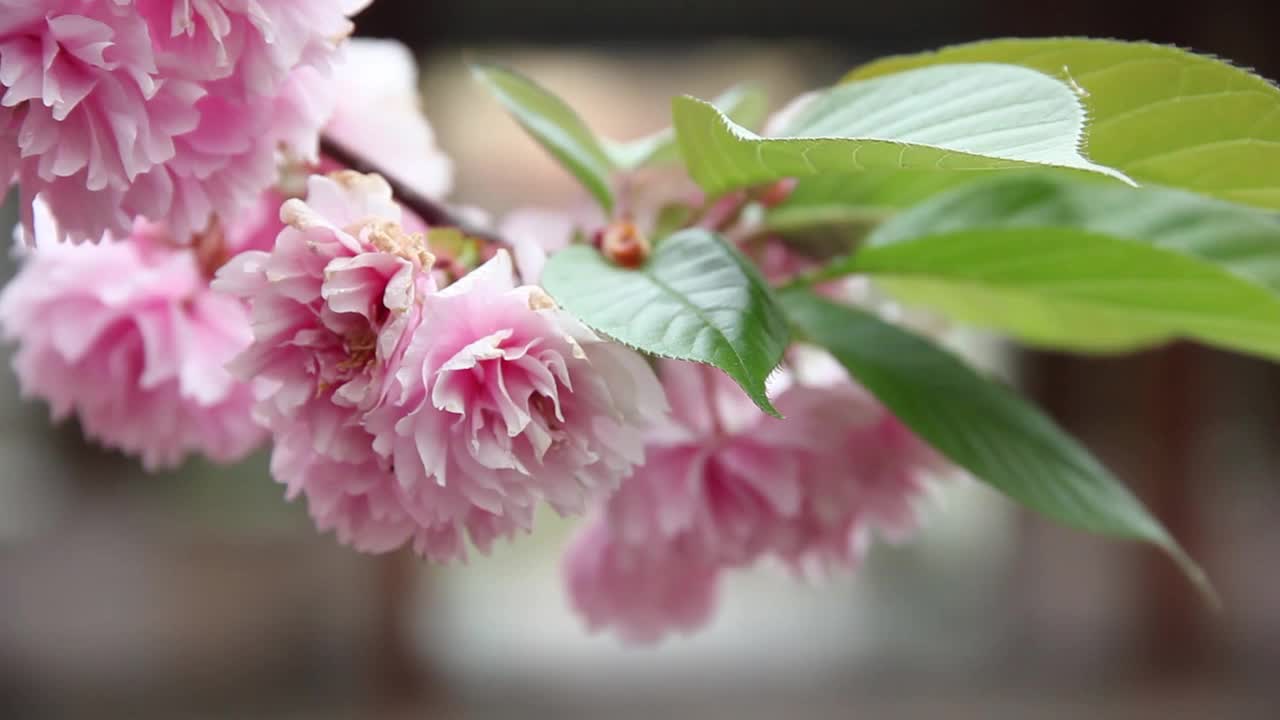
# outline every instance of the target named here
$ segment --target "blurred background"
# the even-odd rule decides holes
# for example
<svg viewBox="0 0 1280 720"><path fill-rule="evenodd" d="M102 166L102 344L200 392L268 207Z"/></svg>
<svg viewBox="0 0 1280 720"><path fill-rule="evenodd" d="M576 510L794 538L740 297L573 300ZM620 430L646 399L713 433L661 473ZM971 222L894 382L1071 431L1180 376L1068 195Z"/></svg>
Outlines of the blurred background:
<svg viewBox="0 0 1280 720"><path fill-rule="evenodd" d="M85 445L73 423L50 426L47 406L20 398L11 372L0 372L0 718L651 718L1280 718L1280 481L1280 368L1187 345L1106 360L1020 352L976 338L972 345L989 367L1018 382L1127 480L1205 565L1226 605L1214 615L1157 552L1051 527L971 483L951 483L931 498L926 531L907 547L877 547L859 575L806 587L770 567L731 578L715 623L701 635L637 650L583 631L561 594L557 562L571 524L548 515L536 535L465 567L432 568L407 556L363 557L314 532L302 505L286 503L267 475L265 455L230 469L192 463L175 472L149 476L123 457ZM776 105L874 56L990 37L1082 34L1179 44L1280 77L1280 46L1273 41L1280 8L1275 2L1165 2L1154 10L1135 3L911 0L884 3L652 0L648 2L378 1L357 22L360 35L401 38L421 55L426 110L459 171L457 199L492 210L576 201L573 183L469 79L463 63L481 55L517 67L568 99L595 129L618 138L665 126L669 96L685 92L707 97L744 78L764 86Z"/></svg>

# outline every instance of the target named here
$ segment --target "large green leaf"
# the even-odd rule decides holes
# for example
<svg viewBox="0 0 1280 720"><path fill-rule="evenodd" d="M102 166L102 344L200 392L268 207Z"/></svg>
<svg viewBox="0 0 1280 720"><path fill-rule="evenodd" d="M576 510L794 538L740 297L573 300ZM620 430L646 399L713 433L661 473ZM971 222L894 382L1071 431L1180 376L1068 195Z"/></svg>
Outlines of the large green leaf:
<svg viewBox="0 0 1280 720"><path fill-rule="evenodd" d="M479 64L472 67L474 75L486 84L522 127L582 183L607 212L612 210L614 200L610 182L610 174L614 168L612 160L599 140L572 109L555 95L520 74L498 66Z"/></svg>
<svg viewBox="0 0 1280 720"><path fill-rule="evenodd" d="M635 271L610 264L596 249L583 245L570 247L552 256L541 277L544 287L562 306L592 328L623 343L655 355L705 363L719 368L731 376L764 411L777 415L765 392L765 381L780 361L789 341L787 324L769 289L752 264L715 234L703 229L686 229L661 240L644 266Z"/></svg>
<svg viewBox="0 0 1280 720"><path fill-rule="evenodd" d="M940 453L1009 497L1057 521L1084 530L1153 543L1170 554L1210 600L1213 592L1204 574L1138 500L1091 455L1040 412L1010 390L984 378L949 353L919 337L864 312L825 300L800 287L782 293L780 299L800 338L825 347L882 403Z"/></svg>
<svg viewBox="0 0 1280 720"><path fill-rule="evenodd" d="M881 171L875 172L825 174L806 178L798 183L784 201L766 213L765 222L772 229L787 230L839 223L847 220L886 215L925 199L960 182L971 182L983 177L956 173L936 173Z"/></svg>
<svg viewBox="0 0 1280 720"><path fill-rule="evenodd" d="M678 161L680 157L674 130L669 127L650 135L631 141L604 141L605 150L619 168L633 169L648 165ZM751 128L763 121L768 109L764 93L756 87L748 85L738 85L728 90L713 100L712 104L741 126Z"/></svg>
<svg viewBox="0 0 1280 720"><path fill-rule="evenodd" d="M993 175L981 173L947 173L912 171L881 170L852 173L836 173L819 175L801 179L783 202L765 212L763 222L766 229L789 234L827 229L839 229L849 224L860 227L869 223L874 224L940 193L962 185L989 180ZM997 177L1004 179L1041 176L1045 170L1029 168L1000 172ZM1067 175L1066 171L1052 171L1056 175Z"/></svg>
<svg viewBox="0 0 1280 720"><path fill-rule="evenodd" d="M1249 353L1280 359L1280 294L1280 234L1280 227L1270 215L1176 191L1126 188L1044 177L980 183L943 194L879 226L855 255L827 266L825 276L862 272L875 275L899 298L935 309L957 320L1004 331L1033 344L1067 349L1108 350L1128 349L1175 337L1186 337Z"/></svg>
<svg viewBox="0 0 1280 720"><path fill-rule="evenodd" d="M1174 186L1260 207L1280 210L1280 90L1266 80L1221 61L1174 48L1151 44L1074 38L997 40L956 46L929 53L887 58L856 69L846 79L857 82L910 70L953 63L988 62L1012 64L1050 74L1079 88L1090 117L1085 147L1091 160L1122 171L1140 182Z"/></svg>
<svg viewBox="0 0 1280 720"><path fill-rule="evenodd" d="M886 170L869 172L823 174L802 179L782 203L765 211L762 220L762 232L783 234L791 246L803 253L820 259L850 252L878 225L903 209L950 187L987 177L983 174L920 172ZM999 176L1014 175L1020 171L1008 171Z"/></svg>
<svg viewBox="0 0 1280 720"><path fill-rule="evenodd" d="M790 177L869 170L895 169L934 172L1001 170L1025 166L1052 166L1091 171L1124 179L1119 172L1095 164L1078 153L1086 115L1072 88L1045 74L1019 67L986 63L937 66L844 85L829 90L801 112L783 130L780 137L763 138L735 124L711 104L687 96L674 99L674 122L681 152L692 177L711 194Z"/></svg>

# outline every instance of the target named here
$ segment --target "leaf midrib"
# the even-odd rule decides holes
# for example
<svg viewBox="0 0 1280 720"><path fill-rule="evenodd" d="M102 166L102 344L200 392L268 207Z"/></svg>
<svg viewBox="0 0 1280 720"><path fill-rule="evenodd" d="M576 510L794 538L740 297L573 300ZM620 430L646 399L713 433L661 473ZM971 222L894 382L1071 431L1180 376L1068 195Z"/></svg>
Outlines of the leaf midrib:
<svg viewBox="0 0 1280 720"><path fill-rule="evenodd" d="M710 328L719 336L723 345L728 347L738 367L738 371L745 375L747 371L747 364L728 336L702 309L688 301L686 297L659 279L652 271L652 266L647 266L641 273L658 288L681 305L692 312L705 326Z"/></svg>

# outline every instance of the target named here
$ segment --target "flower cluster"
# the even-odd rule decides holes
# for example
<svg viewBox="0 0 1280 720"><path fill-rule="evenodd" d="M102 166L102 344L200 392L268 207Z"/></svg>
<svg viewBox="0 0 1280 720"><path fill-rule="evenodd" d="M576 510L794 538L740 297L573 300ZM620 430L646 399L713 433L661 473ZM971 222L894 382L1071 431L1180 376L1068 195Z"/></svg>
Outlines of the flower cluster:
<svg viewBox="0 0 1280 720"><path fill-rule="evenodd" d="M225 370L224 364L248 346L251 336L245 304L208 287L214 271L238 252L271 249L282 227L279 210L289 191L272 185L236 214L221 216L204 232L185 237L171 224L131 218L126 234L103 233L96 244L75 245L57 242L67 234L44 196L34 202L19 275L4 292L0 326L20 346L15 365L25 393L48 400L57 418L75 414L88 435L107 445L140 456L149 468L174 465L189 452L198 452L220 461L234 460L262 442L266 434L252 418L252 390ZM447 193L451 183L451 163L434 145L431 129L417 106L417 75L406 48L390 41L353 40L333 69L333 81L342 91L325 127L356 147L380 148L388 125L421 152L410 182L422 192ZM280 53L265 46L249 53L241 38L230 45L258 58L259 85L273 77L264 62ZM182 6L216 22L215 5ZM159 17L159 3L140 4L152 19ZM370 88L360 85L363 77L379 78ZM387 111L370 114L368 107L381 104ZM209 62L220 62L229 50L218 52ZM334 167L332 161L322 159L315 167Z"/></svg>
<svg viewBox="0 0 1280 720"><path fill-rule="evenodd" d="M569 598L590 625L639 643L694 630L709 621L721 573L774 558L802 574L856 566L872 536L900 539L916 528L915 502L945 463L823 355L794 347L770 388L785 423L764 416L726 376L700 364L650 360L593 332L561 308L538 284L548 258L581 235L622 267L639 267L653 248L646 235L674 206L704 206L689 222L716 229L742 221L746 190L709 202L685 179L627 188L626 211L608 219L598 212L513 212L495 236L463 227L438 200L451 191L452 169L420 111L414 62L404 46L380 41L344 42L363 0L0 0L0 190L20 186L22 269L0 296L0 330L19 345L14 364L25 393L48 401L56 418L75 416L90 438L140 457L148 468L172 467L194 452L228 463L271 440L271 472L290 498L303 498L317 526L362 552L389 552L406 546L433 560L452 561L531 529L538 505L590 518L564 558ZM753 231L740 236L742 249L770 280L783 280L812 267L792 246ZM397 182L341 163L376 166ZM822 290L850 300L847 282ZM781 183L763 195L785 195L792 185Z"/></svg>
<svg viewBox="0 0 1280 720"><path fill-rule="evenodd" d="M280 212L287 226L270 252L244 252L221 270L214 288L245 299L252 308L254 343L233 365L233 372L259 384L259 417L276 438L273 473L294 494L304 495L318 524L360 549L379 552L411 542L420 553L440 560L465 556L468 536L479 548L531 526L534 505L543 499L564 512L578 512L613 489L643 458L642 429L663 416L662 392L649 367L633 352L601 340L564 313L537 286L517 286L510 257L504 250L457 281L442 288L425 234L406 232L389 187L380 177L347 172L311 177L306 201L289 200Z"/></svg>
<svg viewBox="0 0 1280 720"><path fill-rule="evenodd" d="M806 367L776 376L774 405L788 418L780 422L761 413L733 383L711 369L689 363L664 361L660 374L672 406L672 422L650 433L648 461L603 506L598 516L574 541L565 560L566 583L574 605L593 629L611 628L630 642L653 642L670 632L695 630L709 618L717 577L723 570L750 566L761 558L774 558L805 574L856 566L874 532L894 540L906 538L916 527L915 503L926 488L926 478L943 470L945 463L851 381ZM813 365L813 358L797 358L798 365Z"/></svg>
<svg viewBox="0 0 1280 720"><path fill-rule="evenodd" d="M266 438L251 416L253 398L248 387L232 379L223 366L251 342L247 313L239 302L209 289L206 260L197 249L177 246L165 226L138 219L128 236L118 241L79 246L58 242L57 225L44 206L36 205L35 247L27 250L23 271L0 293L0 317L6 336L21 341L14 363L24 394L42 397L50 403L55 420L74 414L87 434L107 446L138 454L149 469L172 466L193 451L225 463L242 457Z"/></svg>
<svg viewBox="0 0 1280 720"><path fill-rule="evenodd" d="M177 3L159 0L0 0L0 185L18 181L27 225L32 226L32 200L40 196L58 219L62 233L74 240L97 240L107 231L124 238L136 217L165 222L179 240L209 227L214 218L229 218L246 209L276 178L280 150L303 159L315 157L318 130L333 107L327 85L328 63L351 28L348 16L364 4L345 0L207 0Z"/></svg>

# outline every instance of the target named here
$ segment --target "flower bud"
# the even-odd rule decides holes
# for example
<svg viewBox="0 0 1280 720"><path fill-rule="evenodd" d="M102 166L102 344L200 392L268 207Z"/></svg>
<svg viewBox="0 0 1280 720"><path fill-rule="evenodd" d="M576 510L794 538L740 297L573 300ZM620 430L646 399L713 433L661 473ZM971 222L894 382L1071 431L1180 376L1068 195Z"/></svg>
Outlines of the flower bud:
<svg viewBox="0 0 1280 720"><path fill-rule="evenodd" d="M630 269L640 268L647 260L652 250L650 242L631 220L618 220L593 235L593 243L609 261L619 266Z"/></svg>

